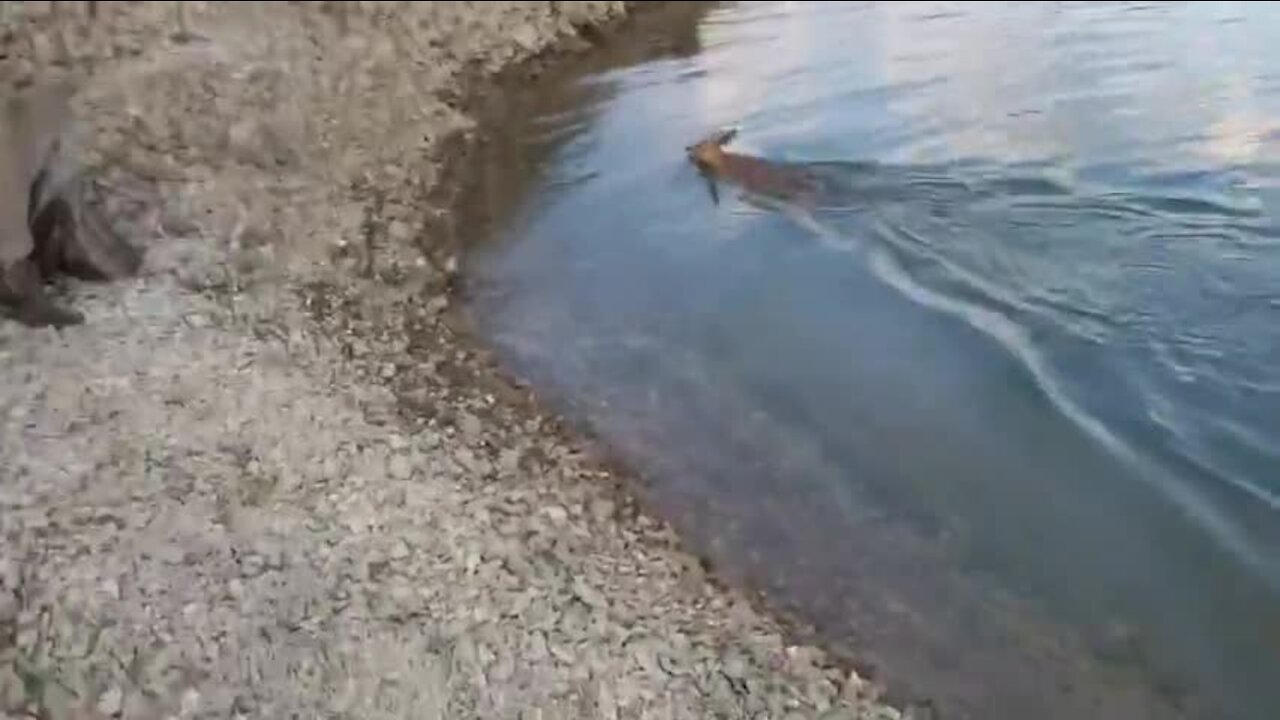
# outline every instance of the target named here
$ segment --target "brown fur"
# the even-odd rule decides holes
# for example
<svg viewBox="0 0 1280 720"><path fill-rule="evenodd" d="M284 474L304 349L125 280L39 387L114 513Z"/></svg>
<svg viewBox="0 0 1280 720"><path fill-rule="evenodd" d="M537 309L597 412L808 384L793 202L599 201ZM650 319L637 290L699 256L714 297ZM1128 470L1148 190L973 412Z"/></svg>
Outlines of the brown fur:
<svg viewBox="0 0 1280 720"><path fill-rule="evenodd" d="M753 194L789 202L808 203L816 197L817 185L813 177L802 169L755 157L726 151L724 147L737 135L736 129L717 132L686 148L687 156L711 182L719 180L731 183ZM712 185L713 199L718 196Z"/></svg>

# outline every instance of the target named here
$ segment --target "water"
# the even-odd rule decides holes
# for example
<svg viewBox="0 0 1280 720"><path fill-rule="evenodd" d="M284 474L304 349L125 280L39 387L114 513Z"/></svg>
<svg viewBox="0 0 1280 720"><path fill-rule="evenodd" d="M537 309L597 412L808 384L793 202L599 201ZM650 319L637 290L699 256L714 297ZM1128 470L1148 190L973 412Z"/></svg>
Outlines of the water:
<svg viewBox="0 0 1280 720"><path fill-rule="evenodd" d="M505 359L643 472L651 500L730 575L756 586L883 677L906 700L929 705L945 718L1280 718L1280 98L1280 6L1242 3L752 3L723 5L681 28L659 25L585 75L547 83L511 116L523 118L493 145L486 208L498 226L466 261L476 321ZM726 124L742 129L733 150L792 164L823 179L824 202L816 208L752 197L722 184L717 205L683 157L684 145Z"/></svg>

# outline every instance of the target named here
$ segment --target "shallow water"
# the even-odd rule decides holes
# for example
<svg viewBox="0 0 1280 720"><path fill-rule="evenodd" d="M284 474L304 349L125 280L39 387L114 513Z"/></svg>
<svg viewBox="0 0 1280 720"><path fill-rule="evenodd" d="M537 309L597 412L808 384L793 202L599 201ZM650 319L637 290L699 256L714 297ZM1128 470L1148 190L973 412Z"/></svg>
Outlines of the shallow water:
<svg viewBox="0 0 1280 720"><path fill-rule="evenodd" d="M652 500L723 568L813 623L824 638L872 665L901 695L953 718L1280 718L1280 187L1280 6L1242 3L867 4L755 3L723 5L700 20L695 35L539 91L491 153L503 163L489 190L503 223L466 261L476 321L510 363L644 472ZM755 198L722 184L717 205L683 157L684 145L724 124L741 128L734 150L793 164L822 181L819 205Z"/></svg>

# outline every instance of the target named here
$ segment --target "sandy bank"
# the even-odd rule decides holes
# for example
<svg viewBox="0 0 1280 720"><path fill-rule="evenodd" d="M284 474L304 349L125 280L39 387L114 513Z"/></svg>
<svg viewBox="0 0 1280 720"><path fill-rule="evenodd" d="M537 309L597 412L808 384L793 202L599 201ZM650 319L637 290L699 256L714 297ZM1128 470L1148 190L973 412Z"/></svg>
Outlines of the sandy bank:
<svg viewBox="0 0 1280 720"><path fill-rule="evenodd" d="M456 233L449 212L458 165L447 161L474 126L465 101L488 76L547 51L588 44L585 29L616 22L627 12L622 3L108 3L90 20L82 3L3 3L3 83L69 75L79 80L80 140L116 228L149 252L143 276L114 286L67 284L60 290L89 322L61 332L0 323L0 708L14 717L443 717L522 718L893 717L864 682L829 665L813 648L787 646L777 625L735 594L715 587L662 526L631 506L591 458L491 374L473 346L449 330L448 294Z"/></svg>

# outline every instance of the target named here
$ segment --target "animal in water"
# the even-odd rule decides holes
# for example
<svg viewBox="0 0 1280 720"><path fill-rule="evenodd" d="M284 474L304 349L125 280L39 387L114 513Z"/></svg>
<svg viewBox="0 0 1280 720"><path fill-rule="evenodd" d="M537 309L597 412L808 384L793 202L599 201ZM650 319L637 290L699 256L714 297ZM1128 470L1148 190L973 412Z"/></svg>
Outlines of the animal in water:
<svg viewBox="0 0 1280 720"><path fill-rule="evenodd" d="M817 176L803 167L738 153L730 152L724 148L739 134L735 128L715 132L686 148L686 154L706 179L713 201L719 202L717 182L722 181L732 184L755 196L795 204L810 205L818 200L822 185Z"/></svg>
<svg viewBox="0 0 1280 720"><path fill-rule="evenodd" d="M68 84L46 84L15 91L0 103L0 311L25 325L63 327L83 322L82 314L54 303L44 287L47 280L59 271L84 279L115 280L135 273L141 265L142 254L115 234L102 216L86 202L84 176L65 153L64 138L71 124L70 100L74 92Z"/></svg>

